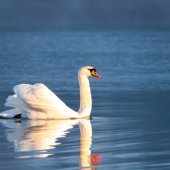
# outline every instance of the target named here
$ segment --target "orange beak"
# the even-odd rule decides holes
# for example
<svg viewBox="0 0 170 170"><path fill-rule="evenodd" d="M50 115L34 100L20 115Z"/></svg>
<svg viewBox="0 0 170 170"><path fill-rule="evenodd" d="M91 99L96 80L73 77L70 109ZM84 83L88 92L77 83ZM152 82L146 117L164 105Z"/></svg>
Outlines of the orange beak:
<svg viewBox="0 0 170 170"><path fill-rule="evenodd" d="M99 75L93 70L91 73L91 75L97 77L101 79L102 77Z"/></svg>

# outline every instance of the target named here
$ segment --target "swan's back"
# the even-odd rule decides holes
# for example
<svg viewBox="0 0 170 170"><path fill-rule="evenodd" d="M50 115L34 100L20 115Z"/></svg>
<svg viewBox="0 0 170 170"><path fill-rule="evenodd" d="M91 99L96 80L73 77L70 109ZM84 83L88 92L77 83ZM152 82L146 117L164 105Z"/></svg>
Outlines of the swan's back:
<svg viewBox="0 0 170 170"><path fill-rule="evenodd" d="M42 84L38 84L38 83L34 85L26 84L21 84L14 87L14 89L15 95L7 97L7 103L6 101L5 105L10 107L14 107L21 110L23 115L24 112L26 114L22 116L24 117L22 118L34 118L32 117L27 117L30 115L30 111L35 117L40 119L43 118L54 118L54 112L57 119L62 118L60 119L66 118L70 116L69 113L75 113L74 111L65 105L65 103L60 100L53 92L44 85Z"/></svg>
<svg viewBox="0 0 170 170"><path fill-rule="evenodd" d="M22 84L14 87L14 92L16 93L17 97L18 98L26 104L28 108L33 110L38 111L47 112L52 111L57 109L58 110L63 110L66 106L53 92L44 85L42 84L28 85L30 84Z"/></svg>

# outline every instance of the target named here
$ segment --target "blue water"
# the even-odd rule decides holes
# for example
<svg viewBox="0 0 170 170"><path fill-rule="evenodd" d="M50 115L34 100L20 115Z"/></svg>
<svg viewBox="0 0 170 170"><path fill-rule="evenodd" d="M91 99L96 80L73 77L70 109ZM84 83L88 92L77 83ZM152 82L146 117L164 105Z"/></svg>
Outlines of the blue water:
<svg viewBox="0 0 170 170"><path fill-rule="evenodd" d="M127 30L115 31L69 31L65 32L51 31L17 32L0 32L0 112L6 110L3 105L7 96L13 94L13 86L22 83L43 83L47 86L70 107L77 111L79 107L79 88L77 76L78 69L83 66L88 65L95 67L98 73L102 76L101 80L93 77L89 77L90 81L93 101L92 119L81 121L76 120L64 121L52 121L10 120L0 119L0 169L47 169L79 169L87 166L87 169L154 169L158 170L170 169L170 123L169 125L170 116L170 31L133 31Z"/></svg>

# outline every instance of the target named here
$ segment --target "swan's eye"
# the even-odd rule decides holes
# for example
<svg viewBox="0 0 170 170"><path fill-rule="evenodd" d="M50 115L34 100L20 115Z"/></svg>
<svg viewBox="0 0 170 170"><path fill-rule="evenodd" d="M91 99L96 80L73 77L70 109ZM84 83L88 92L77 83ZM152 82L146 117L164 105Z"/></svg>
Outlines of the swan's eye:
<svg viewBox="0 0 170 170"><path fill-rule="evenodd" d="M87 69L90 70L91 74L93 71L96 73L96 69L92 68L94 69Z"/></svg>

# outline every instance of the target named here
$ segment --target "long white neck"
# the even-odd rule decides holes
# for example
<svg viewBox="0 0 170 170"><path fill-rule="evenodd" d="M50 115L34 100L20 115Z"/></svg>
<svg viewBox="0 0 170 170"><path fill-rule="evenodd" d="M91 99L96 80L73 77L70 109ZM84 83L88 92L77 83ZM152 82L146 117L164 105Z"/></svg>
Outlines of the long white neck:
<svg viewBox="0 0 170 170"><path fill-rule="evenodd" d="M92 106L92 102L91 93L90 86L88 78L81 74L78 75L79 80L80 90L80 105L79 112L78 110L79 116L80 118L89 116L91 112Z"/></svg>

